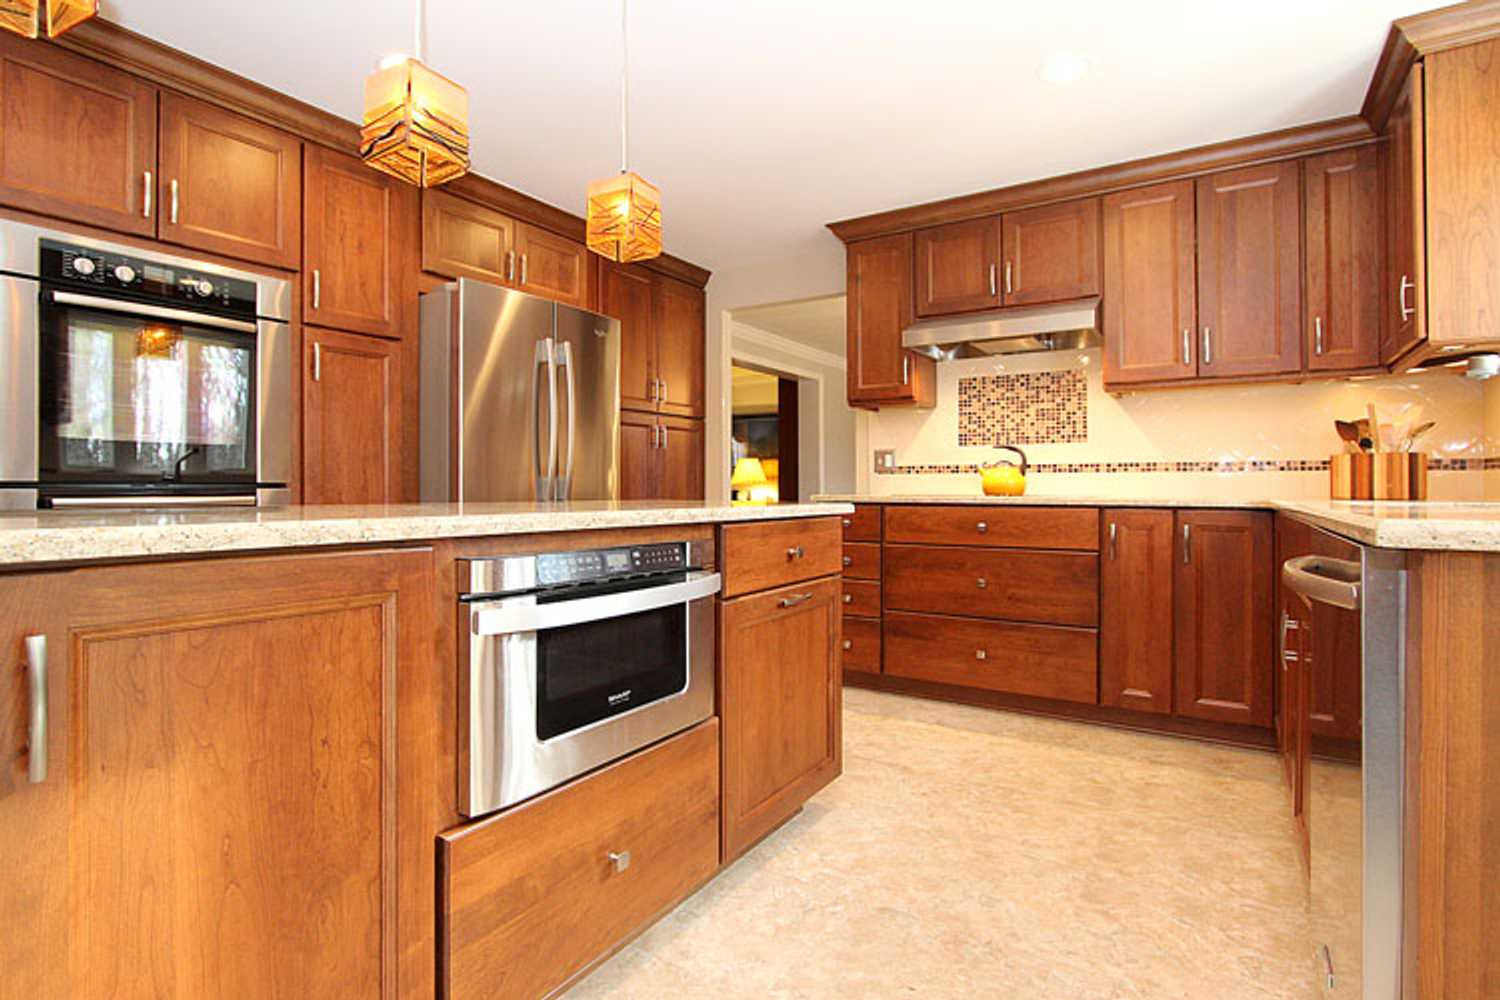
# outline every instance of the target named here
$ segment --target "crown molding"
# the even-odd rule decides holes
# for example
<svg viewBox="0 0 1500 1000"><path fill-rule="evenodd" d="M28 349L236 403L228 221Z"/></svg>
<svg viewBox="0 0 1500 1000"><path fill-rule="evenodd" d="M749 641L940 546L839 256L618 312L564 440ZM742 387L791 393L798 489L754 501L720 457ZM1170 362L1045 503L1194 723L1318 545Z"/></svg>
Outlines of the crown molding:
<svg viewBox="0 0 1500 1000"><path fill-rule="evenodd" d="M828 352L772 332L730 318L730 352L732 356L735 345L743 343L750 346L771 350L824 367L841 371L845 370L846 361L843 356Z"/></svg>
<svg viewBox="0 0 1500 1000"><path fill-rule="evenodd" d="M1376 134L1360 116L1350 116L1135 160L835 222L826 226L844 243L1114 192L1164 181L1195 177L1231 168L1288 159L1376 141Z"/></svg>
<svg viewBox="0 0 1500 1000"><path fill-rule="evenodd" d="M1412 66L1429 54L1500 37L1500 0L1472 0L1393 21L1361 108L1361 117L1377 132L1382 131Z"/></svg>

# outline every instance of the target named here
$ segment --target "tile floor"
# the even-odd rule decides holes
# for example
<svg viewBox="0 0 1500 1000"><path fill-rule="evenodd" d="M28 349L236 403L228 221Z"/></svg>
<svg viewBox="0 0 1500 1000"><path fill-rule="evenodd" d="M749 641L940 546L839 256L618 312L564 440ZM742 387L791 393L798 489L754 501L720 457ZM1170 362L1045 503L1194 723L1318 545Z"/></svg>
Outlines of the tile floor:
<svg viewBox="0 0 1500 1000"><path fill-rule="evenodd" d="M1314 997L1301 870L1277 759L1269 754L850 689L845 694L845 773L794 819L570 992L567 1000L662 1000L666 998L979 998L1195 998L1226 1000Z"/></svg>

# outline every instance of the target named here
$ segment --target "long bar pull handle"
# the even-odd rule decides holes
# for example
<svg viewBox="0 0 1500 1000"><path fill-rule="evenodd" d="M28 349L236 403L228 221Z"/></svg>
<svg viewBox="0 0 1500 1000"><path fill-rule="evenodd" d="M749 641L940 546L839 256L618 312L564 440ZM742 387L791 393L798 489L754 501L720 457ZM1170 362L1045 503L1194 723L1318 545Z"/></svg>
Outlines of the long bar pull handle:
<svg viewBox="0 0 1500 1000"><path fill-rule="evenodd" d="M1324 354L1324 342L1323 321L1321 315L1315 318L1315 329L1314 346L1315 354L1320 356Z"/></svg>
<svg viewBox="0 0 1500 1000"><path fill-rule="evenodd" d="M1184 366L1192 366L1192 341L1190 329L1184 328L1182 332L1182 361Z"/></svg>
<svg viewBox="0 0 1500 1000"><path fill-rule="evenodd" d="M506 276L506 280L513 282L515 279L515 259L516 255L514 250L507 251Z"/></svg>
<svg viewBox="0 0 1500 1000"><path fill-rule="evenodd" d="M314 310L320 309L321 295L321 278L320 269L314 268L312 273L313 279L313 301L312 306Z"/></svg>
<svg viewBox="0 0 1500 1000"><path fill-rule="evenodd" d="M910 356L903 354L903 372L902 381L903 385L909 384L910 380Z"/></svg>
<svg viewBox="0 0 1500 1000"><path fill-rule="evenodd" d="M152 211L153 193L154 195L153 172L147 169L144 173L143 200L143 217L150 218Z"/></svg>
<svg viewBox="0 0 1500 1000"><path fill-rule="evenodd" d="M31 783L38 784L45 782L48 772L48 703L47 640L45 635L30 635L25 637L25 642L30 692L30 715L28 757L28 778Z"/></svg>
<svg viewBox="0 0 1500 1000"><path fill-rule="evenodd" d="M312 377L315 382L321 382L321 343L315 341L313 345L313 366Z"/></svg>
<svg viewBox="0 0 1500 1000"><path fill-rule="evenodd" d="M551 499L557 447L556 431L557 401L555 363L552 338L537 341L534 353L532 386L534 427L533 450L536 498L543 501ZM548 437L545 452L545 464L543 458L542 381L545 372L548 402L546 424Z"/></svg>
<svg viewBox="0 0 1500 1000"><path fill-rule="evenodd" d="M1117 560L1117 523L1112 521L1109 526L1108 536L1109 540L1109 554L1111 561Z"/></svg>
<svg viewBox="0 0 1500 1000"><path fill-rule="evenodd" d="M1004 292L1008 295L1013 293L1012 269L1012 262L1007 260L1004 267Z"/></svg>
<svg viewBox="0 0 1500 1000"><path fill-rule="evenodd" d="M668 382L664 379L660 379L660 389L659 402L665 404L668 400Z"/></svg>
<svg viewBox="0 0 1500 1000"><path fill-rule="evenodd" d="M1202 360L1205 365L1211 365L1213 361L1211 329L1208 325L1203 328L1203 337Z"/></svg>
<svg viewBox="0 0 1500 1000"><path fill-rule="evenodd" d="M1191 524L1183 524L1182 529L1182 553L1183 563L1187 564L1191 563Z"/></svg>
<svg viewBox="0 0 1500 1000"><path fill-rule="evenodd" d="M527 263L527 254L523 253L520 256L520 285L527 285L527 276L528 272Z"/></svg>
<svg viewBox="0 0 1500 1000"><path fill-rule="evenodd" d="M810 593L800 593L791 595L787 597L780 599L778 603L781 608L789 608L797 606L810 600L814 596Z"/></svg>
<svg viewBox="0 0 1500 1000"><path fill-rule="evenodd" d="M558 480L555 499L566 500L570 497L574 463L576 440L576 418L577 398L575 372L571 342L564 340L559 345L560 363L565 373L566 402L567 408L566 437L566 458L564 462L561 475Z"/></svg>
<svg viewBox="0 0 1500 1000"><path fill-rule="evenodd" d="M662 450L666 450L667 448L668 427L664 424L659 425L661 446Z"/></svg>
<svg viewBox="0 0 1500 1000"><path fill-rule="evenodd" d="M996 265L992 263L989 266L988 279L989 277L989 293L992 297L998 294L997 288Z"/></svg>
<svg viewBox="0 0 1500 1000"><path fill-rule="evenodd" d="M1415 312L1415 308L1410 308L1406 305L1407 299L1406 294L1408 290L1414 290L1415 286L1408 276L1403 274L1400 280L1398 291L1398 305L1402 322L1410 319Z"/></svg>
<svg viewBox="0 0 1500 1000"><path fill-rule="evenodd" d="M170 198L170 206L169 211L170 223L174 225L178 224L179 206L179 184L178 180L174 178L169 182Z"/></svg>

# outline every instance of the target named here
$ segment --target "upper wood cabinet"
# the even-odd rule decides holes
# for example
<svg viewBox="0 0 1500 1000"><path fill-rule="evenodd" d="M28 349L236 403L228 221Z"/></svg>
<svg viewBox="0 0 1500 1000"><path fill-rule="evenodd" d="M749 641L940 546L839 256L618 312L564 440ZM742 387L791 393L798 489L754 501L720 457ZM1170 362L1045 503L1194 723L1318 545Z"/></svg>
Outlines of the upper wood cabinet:
<svg viewBox="0 0 1500 1000"><path fill-rule="evenodd" d="M595 258L583 245L527 223L519 222L516 229L516 287L523 291L579 308L590 308Z"/></svg>
<svg viewBox="0 0 1500 1000"><path fill-rule="evenodd" d="M303 495L305 504L388 504L402 501L400 460L402 417L402 393L400 345L393 341L304 327L303 412Z"/></svg>
<svg viewBox="0 0 1500 1000"><path fill-rule="evenodd" d="M1177 181L1108 195L1103 199L1104 285L1102 305L1104 324L1103 379L1110 386L1193 378L1198 373L1196 346L1197 301L1195 279L1195 189L1192 181Z"/></svg>
<svg viewBox="0 0 1500 1000"><path fill-rule="evenodd" d="M606 263L601 265L600 311L621 321L620 401L623 408L701 418L705 412L705 292L696 286L635 267Z"/></svg>
<svg viewBox="0 0 1500 1000"><path fill-rule="evenodd" d="M1271 515L1255 511L1178 510L1174 589L1175 627L1175 713L1205 720L1269 727L1273 722L1272 629L1274 601L1274 570Z"/></svg>
<svg viewBox="0 0 1500 1000"><path fill-rule="evenodd" d="M909 233L849 243L846 248L847 270L847 349L846 353L847 397L850 405L866 407L894 404L934 405L936 372L932 360L906 351L902 345L902 332L913 322L912 293L913 237Z"/></svg>
<svg viewBox="0 0 1500 1000"><path fill-rule="evenodd" d="M138 78L49 44L5 34L0 39L0 201L12 207L143 236L156 235L154 196L157 128L157 89Z"/></svg>
<svg viewBox="0 0 1500 1000"><path fill-rule="evenodd" d="M1197 180L1199 375L1217 377L1291 373L1303 368L1302 346L1300 169L1295 161L1217 173Z"/></svg>
<svg viewBox="0 0 1500 1000"><path fill-rule="evenodd" d="M496 284L510 284L515 277L516 220L494 210L455 196L438 189L426 189L421 193L422 213L422 270L452 278L467 277Z"/></svg>
<svg viewBox="0 0 1500 1000"><path fill-rule="evenodd" d="M1309 370L1319 371L1367 368L1379 364L1381 325L1380 307L1384 274L1384 243L1380 160L1377 147L1366 146L1313 157L1304 162L1304 186L1306 241L1306 287L1305 350Z"/></svg>
<svg viewBox="0 0 1500 1000"><path fill-rule="evenodd" d="M926 317L996 308L1002 304L999 264L1001 228L999 215L919 230L915 235L915 273L916 315Z"/></svg>
<svg viewBox="0 0 1500 1000"><path fill-rule="evenodd" d="M160 135L157 203L160 207L159 235L163 241L295 270L301 262L301 142L295 136L190 98L163 91L160 101Z"/></svg>
<svg viewBox="0 0 1500 1000"><path fill-rule="evenodd" d="M1100 704L1161 714L1171 713L1173 697L1173 610L1171 598L1175 570L1174 513L1168 509L1112 509L1104 511L1101 575L1100 672Z"/></svg>
<svg viewBox="0 0 1500 1000"><path fill-rule="evenodd" d="M417 188L368 167L359 158L309 144L304 156L304 228L303 317L306 323L386 337L401 337L407 284L407 253L416 228Z"/></svg>
<svg viewBox="0 0 1500 1000"><path fill-rule="evenodd" d="M1000 282L1004 306L1031 305L1062 301L1101 294L1100 199L1091 198L1005 214L1002 219L1003 257Z"/></svg>
<svg viewBox="0 0 1500 1000"><path fill-rule="evenodd" d="M605 263L600 266L600 312L621 321L620 391L622 408L655 412L658 403L657 356L658 340L654 333L655 317L652 276L646 270Z"/></svg>
<svg viewBox="0 0 1500 1000"><path fill-rule="evenodd" d="M1423 64L1414 64L1386 124L1388 260L1385 304L1387 319L1383 329L1381 362L1392 363L1426 339L1426 265Z"/></svg>

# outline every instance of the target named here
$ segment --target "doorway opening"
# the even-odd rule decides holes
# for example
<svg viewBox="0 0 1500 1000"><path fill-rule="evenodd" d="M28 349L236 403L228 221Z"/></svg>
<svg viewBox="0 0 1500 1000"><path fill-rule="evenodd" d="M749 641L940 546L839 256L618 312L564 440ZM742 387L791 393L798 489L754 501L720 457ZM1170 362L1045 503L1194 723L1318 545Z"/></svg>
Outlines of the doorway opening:
<svg viewBox="0 0 1500 1000"><path fill-rule="evenodd" d="M731 446L731 488L734 502L756 504L795 503L800 500L799 465L799 386L797 378L734 361L732 365Z"/></svg>

